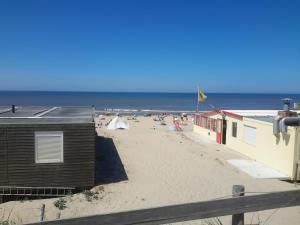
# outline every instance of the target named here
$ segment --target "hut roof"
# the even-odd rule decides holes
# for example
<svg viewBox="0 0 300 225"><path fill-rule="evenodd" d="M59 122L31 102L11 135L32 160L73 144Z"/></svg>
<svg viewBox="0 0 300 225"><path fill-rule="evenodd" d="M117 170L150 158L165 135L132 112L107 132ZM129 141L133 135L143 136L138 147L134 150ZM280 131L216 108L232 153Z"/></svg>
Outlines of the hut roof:
<svg viewBox="0 0 300 225"><path fill-rule="evenodd" d="M31 106L15 106L15 112L13 112L12 108L8 107L0 107L0 124L38 124L59 123L89 123L93 122L93 107L57 107L49 106L51 107Z"/></svg>

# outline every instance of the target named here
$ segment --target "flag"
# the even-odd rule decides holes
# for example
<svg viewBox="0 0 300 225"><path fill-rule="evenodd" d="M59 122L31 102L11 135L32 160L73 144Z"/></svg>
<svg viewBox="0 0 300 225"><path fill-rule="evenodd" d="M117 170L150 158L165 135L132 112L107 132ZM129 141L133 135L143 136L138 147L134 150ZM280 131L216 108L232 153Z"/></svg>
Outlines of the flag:
<svg viewBox="0 0 300 225"><path fill-rule="evenodd" d="M204 93L202 89L199 87L198 88L198 102L205 102L207 98L207 97Z"/></svg>

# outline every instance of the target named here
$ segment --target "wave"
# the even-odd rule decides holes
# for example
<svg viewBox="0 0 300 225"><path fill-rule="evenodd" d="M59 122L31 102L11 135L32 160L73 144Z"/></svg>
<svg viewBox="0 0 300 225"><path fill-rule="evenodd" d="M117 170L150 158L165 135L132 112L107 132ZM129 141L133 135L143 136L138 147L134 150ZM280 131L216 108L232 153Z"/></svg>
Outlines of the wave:
<svg viewBox="0 0 300 225"><path fill-rule="evenodd" d="M102 109L104 110L96 109L95 112L98 113L105 113L109 112L112 113L151 113L155 114L166 113L183 113L192 114L196 113L196 111L186 110L174 110L156 109L134 109L116 108L111 108L109 109Z"/></svg>

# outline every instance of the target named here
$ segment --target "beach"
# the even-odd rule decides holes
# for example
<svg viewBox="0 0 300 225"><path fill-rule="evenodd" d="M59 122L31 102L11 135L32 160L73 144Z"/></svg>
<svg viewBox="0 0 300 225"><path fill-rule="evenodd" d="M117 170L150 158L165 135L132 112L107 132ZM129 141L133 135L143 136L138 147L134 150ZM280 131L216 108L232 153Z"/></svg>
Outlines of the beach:
<svg viewBox="0 0 300 225"><path fill-rule="evenodd" d="M172 116L167 116L166 121L167 125L164 126L153 120L154 117L146 117L140 116L135 120L129 120L130 130L107 130L105 124L115 116L104 116L103 121L96 117L98 144L103 144L109 148L102 152L101 147L97 148L96 159L100 163L107 159L115 165L100 166L101 169L108 172L110 176L99 185L95 186L92 191L98 192L97 198L87 201L84 195L79 193L65 197L66 201L66 208L61 211L52 204L58 199L46 199L8 202L0 205L0 218L11 220L17 224L21 224L40 221L41 207L45 203L45 220L51 220L56 219L59 212L61 219L75 217L124 211L185 203L203 201L231 197L232 186L236 184L245 185L246 195L278 191L300 189L291 183L274 179L255 179L246 174L227 163L228 159L247 159L246 157L223 146L219 145L193 133L191 117L182 127L183 131L173 131L168 128L172 123ZM245 218L245 224L261 224L280 225L284 224L295 225L300 225L300 207L294 207L270 210L254 213L246 213ZM223 224L231 224L231 216L220 218ZM200 221L189 221L181 224L205 224L204 220ZM99 181L101 183L101 175L98 175ZM105 151L109 152L107 157ZM99 123L103 125L98 127Z"/></svg>

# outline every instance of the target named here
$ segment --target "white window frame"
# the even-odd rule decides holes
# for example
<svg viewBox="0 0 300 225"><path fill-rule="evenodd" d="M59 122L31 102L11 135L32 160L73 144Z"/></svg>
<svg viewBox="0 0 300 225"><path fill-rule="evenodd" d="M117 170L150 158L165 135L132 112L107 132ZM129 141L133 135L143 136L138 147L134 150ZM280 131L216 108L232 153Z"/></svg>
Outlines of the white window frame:
<svg viewBox="0 0 300 225"><path fill-rule="evenodd" d="M244 125L244 142L247 144L254 146L256 146L257 138L257 128L255 127L250 126L246 125ZM249 129L250 128L254 130L255 130L255 135L253 140L255 140L251 142L251 139L250 142L248 138L246 138L246 129Z"/></svg>
<svg viewBox="0 0 300 225"><path fill-rule="evenodd" d="M35 163L63 163L64 161L64 143L63 138L64 140L63 131L38 131L36 132L35 133ZM37 138L40 137L52 137L50 136L60 137L60 147L61 145L60 152L61 152L60 159L41 160L38 160L38 146Z"/></svg>

